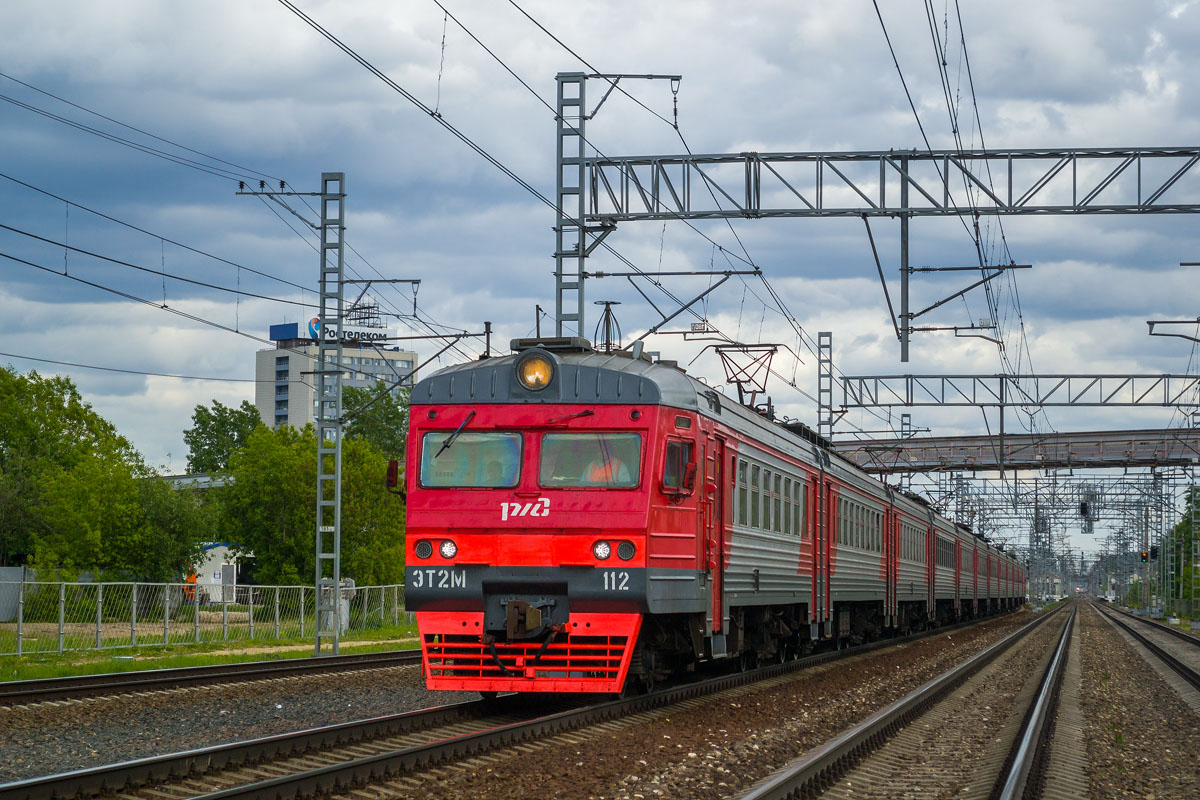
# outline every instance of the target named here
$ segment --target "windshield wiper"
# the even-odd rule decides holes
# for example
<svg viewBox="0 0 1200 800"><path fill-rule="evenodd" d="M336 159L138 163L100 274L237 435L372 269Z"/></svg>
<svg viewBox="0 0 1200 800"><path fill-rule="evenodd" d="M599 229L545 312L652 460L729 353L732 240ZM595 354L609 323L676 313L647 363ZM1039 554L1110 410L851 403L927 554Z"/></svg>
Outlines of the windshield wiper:
<svg viewBox="0 0 1200 800"><path fill-rule="evenodd" d="M595 411L588 409L575 413L559 417L549 419L545 424L556 424L574 418L594 415Z"/></svg>
<svg viewBox="0 0 1200 800"><path fill-rule="evenodd" d="M441 447L435 455L434 458L439 456L452 445L454 441L470 421L476 414L476 410L472 410L463 421L444 441Z"/></svg>

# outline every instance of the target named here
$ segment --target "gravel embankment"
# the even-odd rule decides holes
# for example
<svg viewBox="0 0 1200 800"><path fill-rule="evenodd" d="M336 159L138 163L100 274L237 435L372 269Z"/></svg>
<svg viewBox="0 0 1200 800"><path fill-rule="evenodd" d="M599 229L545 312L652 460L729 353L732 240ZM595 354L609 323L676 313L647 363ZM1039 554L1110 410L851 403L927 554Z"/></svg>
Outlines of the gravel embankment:
<svg viewBox="0 0 1200 800"><path fill-rule="evenodd" d="M105 698L63 705L43 704L25 709L0 708L0 783L167 753L385 715L466 700L478 700L478 693L427 692L416 665L382 670L352 672L248 684L233 684L162 693Z"/></svg>
<svg viewBox="0 0 1200 800"><path fill-rule="evenodd" d="M439 774L436 783L426 781L406 791L396 783L380 796L448 800L463 798L615 798L626 800L661 798L723 798L746 788L775 769L902 696L1031 620L1025 611L971 628L800 672L793 682L767 689L747 689L709 701L689 712L673 711L643 715L642 721L619 723L604 730L565 735L512 752L483 757L472 769Z"/></svg>
<svg viewBox="0 0 1200 800"><path fill-rule="evenodd" d="M1081 615L1083 689L1081 703L1085 718L1092 799L1129 798L1152 800L1200 797L1200 719L1170 686L1164 682L1114 629L1093 610L1084 606Z"/></svg>
<svg viewBox="0 0 1200 800"><path fill-rule="evenodd" d="M1019 728L1061 635L1065 617L1049 621L970 678L852 770L823 795L834 800L889 800L903 798L930 798L987 797L1016 738Z"/></svg>

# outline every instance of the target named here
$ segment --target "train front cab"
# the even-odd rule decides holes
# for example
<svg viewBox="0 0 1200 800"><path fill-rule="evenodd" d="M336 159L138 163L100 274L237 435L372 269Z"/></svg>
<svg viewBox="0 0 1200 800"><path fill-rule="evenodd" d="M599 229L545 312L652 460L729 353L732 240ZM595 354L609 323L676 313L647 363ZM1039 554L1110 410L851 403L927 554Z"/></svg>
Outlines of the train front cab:
<svg viewBox="0 0 1200 800"><path fill-rule="evenodd" d="M690 577L691 594L697 591L696 456L691 416L657 405L629 405L613 390L594 403L421 403L426 398L446 400L447 387L415 390L410 422L406 607L416 615L428 688L493 692L620 692L634 663L636 644L656 586L680 584L661 580L665 573ZM624 467L599 476L589 473L593 455ZM495 359L496 381L512 370L510 359ZM475 374L469 386L487 385L492 376ZM655 517L655 542L646 541L650 515ZM501 462L497 479L484 472L493 461ZM573 381L574 386L601 385L601 379ZM625 391L634 392L637 382L626 380ZM699 597L675 598L695 606Z"/></svg>

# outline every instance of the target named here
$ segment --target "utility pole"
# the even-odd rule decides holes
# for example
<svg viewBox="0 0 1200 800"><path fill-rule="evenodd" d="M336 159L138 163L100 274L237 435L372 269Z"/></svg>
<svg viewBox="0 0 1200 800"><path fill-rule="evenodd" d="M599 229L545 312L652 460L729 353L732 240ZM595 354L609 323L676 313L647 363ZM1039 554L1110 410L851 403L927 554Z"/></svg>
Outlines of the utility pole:
<svg viewBox="0 0 1200 800"><path fill-rule="evenodd" d="M556 336L566 336L564 323L572 323L577 336L585 335L585 259L615 228L615 223L588 224L586 212L589 192L586 183L586 122L594 116L623 79L653 80L665 79L670 81L673 95L677 95L681 75L627 74L589 74L580 72L557 74L556 141L556 240L555 252L556 304L555 308ZM589 115L586 103L586 84L588 79L599 79L609 86ZM596 237L589 244L588 235Z"/></svg>
<svg viewBox="0 0 1200 800"><path fill-rule="evenodd" d="M819 331L818 336L818 433L828 441L832 440L834 420L833 401L833 333L829 331Z"/></svg>
<svg viewBox="0 0 1200 800"><path fill-rule="evenodd" d="M321 199L319 294L319 333L317 370L315 376L317 452L316 549L315 583L316 587L316 613L314 654L320 655L323 641L331 642L333 654L338 655L341 626L341 590L340 559L341 525L342 407L344 279L345 173L321 173Z"/></svg>
<svg viewBox="0 0 1200 800"><path fill-rule="evenodd" d="M320 237L318 357L314 374L315 421L317 437L317 484L315 546L315 630L314 654L320 655L323 641L331 642L334 656L339 653L341 581L340 568L342 421L343 329L345 319L344 284L345 173L322 173L319 193L286 191L286 185L281 181L278 191L270 190L264 181L259 181L258 191L246 190L245 183L240 181L237 194L261 196L281 206L318 232ZM315 196L321 199L321 220L318 227L278 199L286 196Z"/></svg>

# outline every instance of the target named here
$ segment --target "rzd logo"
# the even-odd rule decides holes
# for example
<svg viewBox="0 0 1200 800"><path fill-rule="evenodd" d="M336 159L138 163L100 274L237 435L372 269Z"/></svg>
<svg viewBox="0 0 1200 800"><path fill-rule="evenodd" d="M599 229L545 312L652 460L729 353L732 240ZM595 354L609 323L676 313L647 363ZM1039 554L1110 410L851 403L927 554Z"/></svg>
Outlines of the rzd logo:
<svg viewBox="0 0 1200 800"><path fill-rule="evenodd" d="M507 502L502 502L500 506L502 521L506 521L510 518L529 516L538 517L547 517L549 512L550 504L549 498L540 498L536 501L531 503Z"/></svg>

